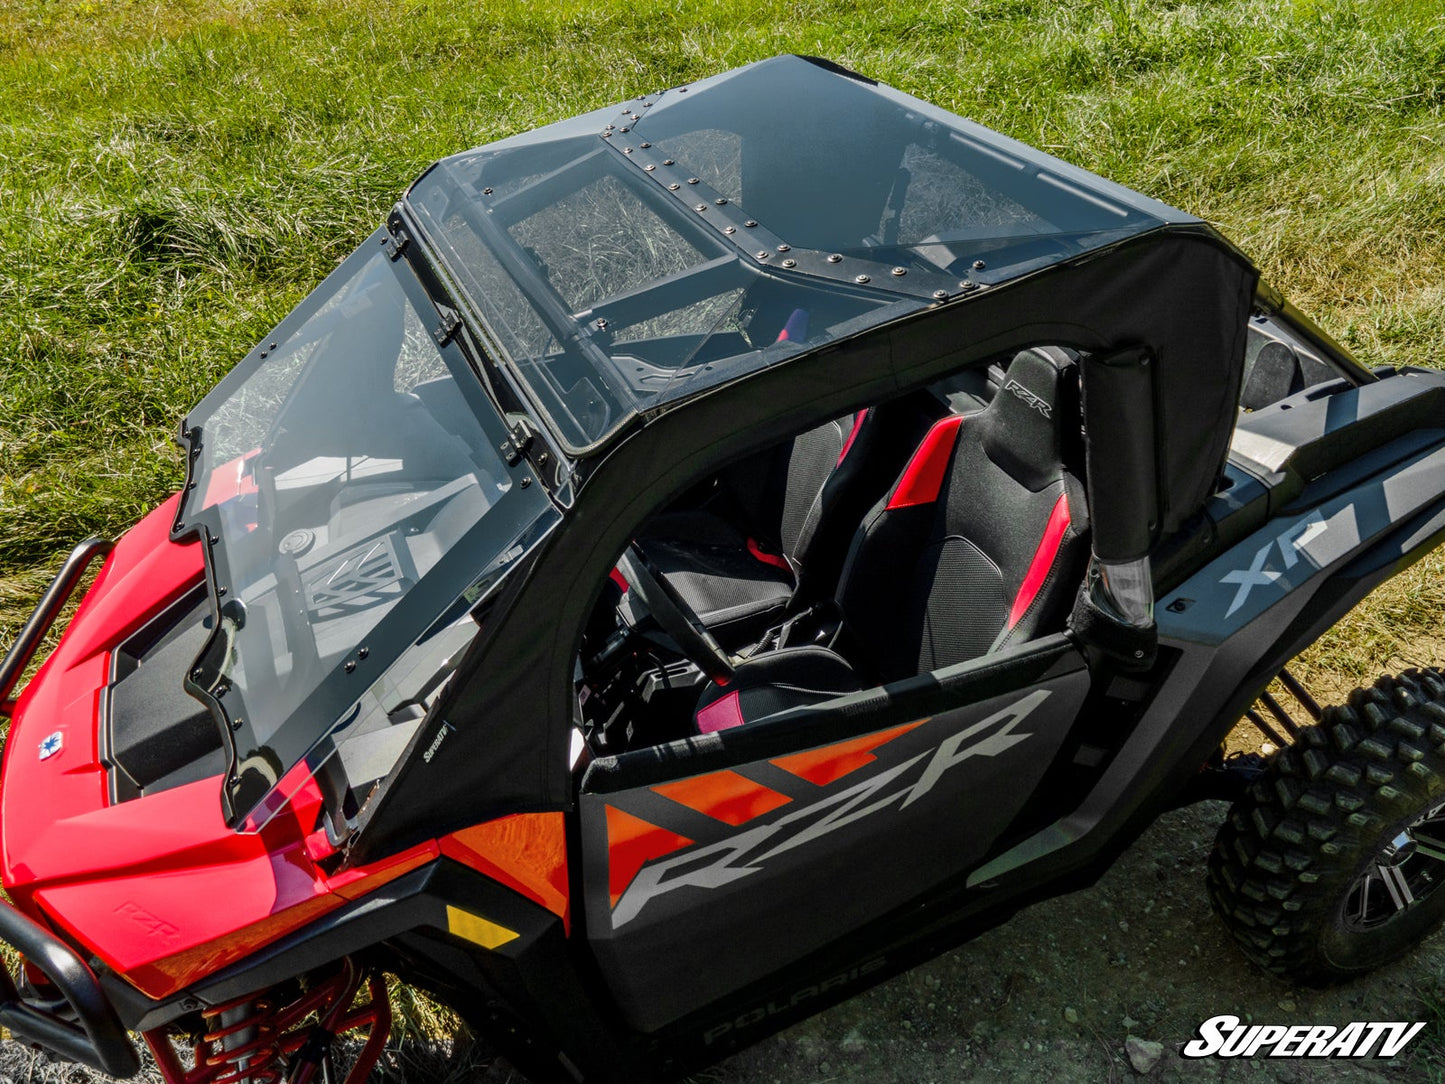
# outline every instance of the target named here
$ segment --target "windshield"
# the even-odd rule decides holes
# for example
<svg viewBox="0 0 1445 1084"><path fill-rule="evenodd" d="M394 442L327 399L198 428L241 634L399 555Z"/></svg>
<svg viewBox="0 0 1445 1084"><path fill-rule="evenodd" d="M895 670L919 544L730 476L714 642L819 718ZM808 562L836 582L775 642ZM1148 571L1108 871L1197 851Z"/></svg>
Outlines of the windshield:
<svg viewBox="0 0 1445 1084"><path fill-rule="evenodd" d="M187 528L203 525L209 537L208 568L220 621L191 674L192 690L225 718L237 754L226 784L229 821L242 821L296 763L310 753L315 768L331 750L317 745L343 722L354 736L364 694L373 693L364 730L387 729L388 717L416 722L437 668L466 643L476 628L464 618L478 579L550 507L539 485L528 492L498 453L506 432L455 342L439 347L431 331L439 319L405 260L393 261L374 239L344 264L187 418L192 476L180 517ZM365 770L384 776L405 744L405 732L370 739L390 753L372 755ZM404 677L381 680L398 657L410 650ZM412 649L429 638L447 646L417 655Z"/></svg>
<svg viewBox="0 0 1445 1084"><path fill-rule="evenodd" d="M599 443L638 413L946 299L997 284L1169 221L1190 221L1187 216L897 92L795 57L781 57L510 139L442 162L415 184L406 198L424 233L566 444L576 450Z"/></svg>

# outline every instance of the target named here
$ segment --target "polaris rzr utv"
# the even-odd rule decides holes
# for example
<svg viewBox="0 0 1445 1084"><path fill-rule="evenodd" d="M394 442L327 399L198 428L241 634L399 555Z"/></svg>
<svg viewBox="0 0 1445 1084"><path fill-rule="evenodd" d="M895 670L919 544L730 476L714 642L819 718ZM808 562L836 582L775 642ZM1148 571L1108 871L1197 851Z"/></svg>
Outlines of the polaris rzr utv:
<svg viewBox="0 0 1445 1084"><path fill-rule="evenodd" d="M1411 671L1322 709L1283 667L1376 586L1445 536L1445 374L1364 368L1268 288L1245 258L1203 222L826 62L784 56L498 142L432 166L373 235L184 419L184 489L115 542L87 541L68 560L0 669L5 715L2 936L25 960L0 986L0 1021L14 1037L123 1078L137 1071L136 1032L170 1084L364 1080L389 1034L386 972L434 993L538 1081L674 1078L977 934L1028 903L1090 883L1162 809L1210 796L1236 799L1210 862L1209 894L1249 957L1299 982L1347 978L1404 951L1441 922L1445 899L1445 677ZM20 677L86 566L100 570L49 659L14 701ZM1243 719L1276 735L1269 763L1222 756L1222 739Z"/></svg>

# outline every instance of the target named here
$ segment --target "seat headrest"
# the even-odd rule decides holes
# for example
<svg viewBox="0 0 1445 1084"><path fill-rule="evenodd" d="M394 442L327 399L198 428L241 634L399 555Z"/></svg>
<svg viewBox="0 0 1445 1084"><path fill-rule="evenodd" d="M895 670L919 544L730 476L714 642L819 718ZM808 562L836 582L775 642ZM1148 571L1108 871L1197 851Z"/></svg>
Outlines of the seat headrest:
<svg viewBox="0 0 1445 1084"><path fill-rule="evenodd" d="M1064 425L1077 425L1077 419L1063 416L1076 413L1077 356L1059 347L1046 346L1027 349L1017 354L1007 368L1003 385L986 410L977 417L981 442L990 459L1031 491L1037 491L1059 478L1062 467L1062 433Z"/></svg>

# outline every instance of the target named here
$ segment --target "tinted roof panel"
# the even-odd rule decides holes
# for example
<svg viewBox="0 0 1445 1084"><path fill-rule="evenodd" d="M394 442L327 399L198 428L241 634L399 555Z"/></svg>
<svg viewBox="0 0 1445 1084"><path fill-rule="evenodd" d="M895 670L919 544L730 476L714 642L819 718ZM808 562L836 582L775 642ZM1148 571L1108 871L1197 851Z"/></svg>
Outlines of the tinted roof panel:
<svg viewBox="0 0 1445 1084"><path fill-rule="evenodd" d="M416 184L407 197L425 232L565 443L577 451L603 441L635 415L971 289L995 284L1166 223L1194 219L905 95L797 57L779 57L446 159Z"/></svg>

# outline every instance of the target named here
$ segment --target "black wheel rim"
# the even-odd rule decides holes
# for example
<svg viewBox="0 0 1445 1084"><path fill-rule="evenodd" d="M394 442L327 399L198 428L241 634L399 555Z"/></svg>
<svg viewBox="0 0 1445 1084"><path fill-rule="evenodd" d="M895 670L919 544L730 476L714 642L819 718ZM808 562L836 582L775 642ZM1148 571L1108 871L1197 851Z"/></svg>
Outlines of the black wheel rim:
<svg viewBox="0 0 1445 1084"><path fill-rule="evenodd" d="M1346 897L1343 910L1345 927L1355 931L1377 928L1416 908L1445 884L1445 800L1402 828L1378 853L1351 887Z"/></svg>

